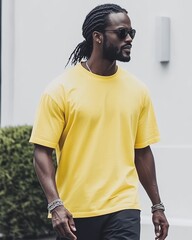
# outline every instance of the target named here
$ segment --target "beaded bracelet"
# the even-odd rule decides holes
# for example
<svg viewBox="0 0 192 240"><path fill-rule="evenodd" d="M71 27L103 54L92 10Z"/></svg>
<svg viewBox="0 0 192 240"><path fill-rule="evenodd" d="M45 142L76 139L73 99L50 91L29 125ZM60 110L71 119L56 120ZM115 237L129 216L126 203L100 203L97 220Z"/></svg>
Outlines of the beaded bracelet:
<svg viewBox="0 0 192 240"><path fill-rule="evenodd" d="M165 208L162 202L158 203L160 204L156 204L151 207L151 212L153 213L158 210L166 211L165 210Z"/></svg>
<svg viewBox="0 0 192 240"><path fill-rule="evenodd" d="M63 206L64 205L61 199L57 199L48 204L47 208L49 212L53 211L55 208L59 206Z"/></svg>

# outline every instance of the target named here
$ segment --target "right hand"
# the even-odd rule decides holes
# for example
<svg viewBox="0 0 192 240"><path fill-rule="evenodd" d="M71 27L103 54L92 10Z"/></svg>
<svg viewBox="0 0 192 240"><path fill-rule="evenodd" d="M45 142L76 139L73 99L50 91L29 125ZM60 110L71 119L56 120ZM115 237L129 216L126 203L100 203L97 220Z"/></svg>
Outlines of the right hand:
<svg viewBox="0 0 192 240"><path fill-rule="evenodd" d="M67 209L62 206L60 206L56 208L51 212L52 216L52 224L54 229L60 237L64 237L71 240L76 240L77 238L74 234L74 233L76 230L74 221L72 215Z"/></svg>

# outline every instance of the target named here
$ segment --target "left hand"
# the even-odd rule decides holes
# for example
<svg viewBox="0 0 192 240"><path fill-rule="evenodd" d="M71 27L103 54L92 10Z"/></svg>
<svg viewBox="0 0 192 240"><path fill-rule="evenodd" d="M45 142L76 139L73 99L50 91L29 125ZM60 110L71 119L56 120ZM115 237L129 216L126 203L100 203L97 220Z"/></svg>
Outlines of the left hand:
<svg viewBox="0 0 192 240"><path fill-rule="evenodd" d="M155 229L156 240L163 240L167 237L168 233L169 224L163 211L161 210L156 210L153 214L152 219Z"/></svg>

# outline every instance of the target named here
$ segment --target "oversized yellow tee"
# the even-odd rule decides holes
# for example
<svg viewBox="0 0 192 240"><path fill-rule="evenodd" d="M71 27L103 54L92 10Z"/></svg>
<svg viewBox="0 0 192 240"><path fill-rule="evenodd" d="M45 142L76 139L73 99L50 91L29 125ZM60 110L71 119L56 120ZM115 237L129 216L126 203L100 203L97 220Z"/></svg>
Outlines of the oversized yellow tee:
<svg viewBox="0 0 192 240"><path fill-rule="evenodd" d="M69 69L51 83L46 89L42 96L39 106L31 137L30 142L46 146L52 148L56 148L58 166L56 174L56 182L60 197L63 201L66 208L72 213L75 218L95 216L106 214L125 209L139 209L138 188L138 178L134 163L134 149L145 147L159 140L159 134L152 104L147 90L143 83L142 83L129 73L119 67L117 72L111 76L100 76L89 72L80 65L82 64L78 64L74 67Z"/></svg>

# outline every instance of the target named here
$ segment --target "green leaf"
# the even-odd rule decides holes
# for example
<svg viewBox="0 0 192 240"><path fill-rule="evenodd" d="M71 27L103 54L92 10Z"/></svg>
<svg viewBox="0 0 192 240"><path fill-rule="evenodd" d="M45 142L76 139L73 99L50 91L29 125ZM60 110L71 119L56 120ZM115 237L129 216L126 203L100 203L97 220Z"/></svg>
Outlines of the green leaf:
<svg viewBox="0 0 192 240"><path fill-rule="evenodd" d="M33 127L25 125L26 126L17 126L0 128L0 195L0 231L6 240L25 239L34 239L39 236L47 236L50 234L54 234L50 220L47 219L47 203L43 192L38 181L34 170L32 161L33 157L33 145L29 143L30 134Z"/></svg>

